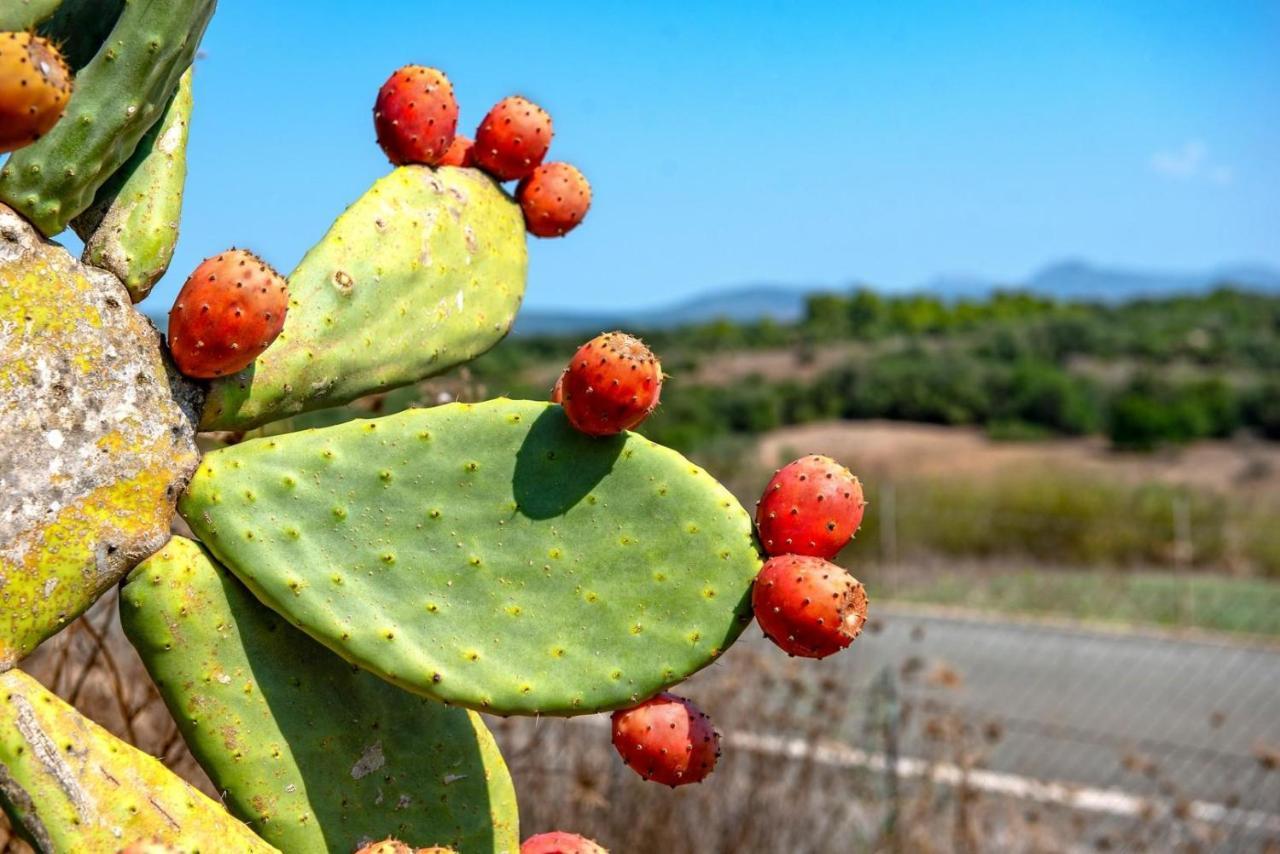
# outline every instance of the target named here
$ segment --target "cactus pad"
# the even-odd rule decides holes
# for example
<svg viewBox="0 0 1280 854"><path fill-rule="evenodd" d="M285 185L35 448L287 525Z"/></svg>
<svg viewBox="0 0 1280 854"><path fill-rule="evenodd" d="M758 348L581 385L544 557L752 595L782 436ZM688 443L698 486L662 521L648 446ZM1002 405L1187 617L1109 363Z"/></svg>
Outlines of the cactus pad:
<svg viewBox="0 0 1280 854"><path fill-rule="evenodd" d="M307 410L339 405L362 395L409 384L469 360L489 349L508 332L524 293L527 257L523 220L518 206L489 177L474 169L407 166L380 179L336 221L324 239L307 254L289 278L290 306L282 334L250 367L214 382L201 420L202 429L245 429Z"/></svg>
<svg viewBox="0 0 1280 854"><path fill-rule="evenodd" d="M478 709L500 713L572 715L631 705L710 663L736 638L750 617L748 590L760 566L748 515L724 487L680 455L632 433L596 440L572 430L558 405L500 400L476 405L458 404L247 442L207 455L179 509L211 550L265 602L340 655L409 690Z"/></svg>
<svg viewBox="0 0 1280 854"><path fill-rule="evenodd" d="M183 76L163 117L146 135L131 158L99 192L94 204L72 222L72 226L85 241L83 262L111 271L123 282L135 303L144 299L169 266L178 238L186 169L186 149L192 102L192 71L190 67Z"/></svg>
<svg viewBox="0 0 1280 854"><path fill-rule="evenodd" d="M179 846L182 852L271 852L275 850L208 798L165 768L159 761L116 738L74 710L22 671L14 670L0 676L0 803L40 850L52 852L115 852L134 840L151 839Z"/></svg>
<svg viewBox="0 0 1280 854"><path fill-rule="evenodd" d="M141 0L126 3L105 43L76 77L75 89L62 119L41 140L14 153L0 170L0 199L13 206L48 237L63 231L69 221L89 207L100 187L130 158L144 134L158 120L194 55L200 39L213 13L216 0ZM105 10L113 4L99 4Z"/></svg>
<svg viewBox="0 0 1280 854"><path fill-rule="evenodd" d="M418 845L445 845L459 852L514 852L519 848L516 805L511 779L490 733L478 715L406 693L332 655L262 605L196 543L176 536L164 549L133 570L121 598L121 619L191 748L231 808L261 836L284 851L349 853L364 843L390 834Z"/></svg>

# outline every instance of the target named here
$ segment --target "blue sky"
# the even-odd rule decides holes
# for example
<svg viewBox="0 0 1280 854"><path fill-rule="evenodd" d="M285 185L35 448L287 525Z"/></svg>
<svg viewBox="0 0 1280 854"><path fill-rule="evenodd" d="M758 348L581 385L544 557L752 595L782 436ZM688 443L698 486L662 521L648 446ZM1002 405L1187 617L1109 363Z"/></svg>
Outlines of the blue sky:
<svg viewBox="0 0 1280 854"><path fill-rule="evenodd" d="M832 2L462 3L221 0L198 67L187 207L176 264L147 307L163 312L198 259L233 244L252 247L287 272L342 209L389 167L374 140L370 112L376 89L395 67L411 61L443 68L455 84L468 134L491 104L508 93L525 93L551 111L557 127L551 157L576 163L592 181L596 200L584 226L564 240L532 240L528 307L646 307L749 281L834 286L860 279L892 287L915 285L940 273L973 272L1014 280L1065 256L1140 267L1188 269L1244 260L1280 265L1280 4L1273 2Z"/></svg>

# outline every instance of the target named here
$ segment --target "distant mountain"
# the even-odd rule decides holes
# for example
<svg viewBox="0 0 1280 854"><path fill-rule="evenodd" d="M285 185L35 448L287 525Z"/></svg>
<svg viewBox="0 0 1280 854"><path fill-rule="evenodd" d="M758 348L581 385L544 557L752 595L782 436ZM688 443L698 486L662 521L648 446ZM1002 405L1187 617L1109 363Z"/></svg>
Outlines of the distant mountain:
<svg viewBox="0 0 1280 854"><path fill-rule="evenodd" d="M600 331L620 327L639 329L671 328L723 319L738 322L756 321L768 317L781 323L794 322L802 317L808 289L768 285L753 285L712 293L659 309L609 312L581 312L526 309L519 313L513 334L552 334Z"/></svg>
<svg viewBox="0 0 1280 854"><path fill-rule="evenodd" d="M1203 293L1223 284L1270 292L1280 291L1280 271L1261 265L1234 265L1198 272L1153 271L1106 267L1079 260L1067 260L1044 267L1023 283L1000 282L978 276L952 275L935 278L918 290L952 298L975 298L985 296L998 289L1021 289L1064 300L1082 300L1115 302L1138 298Z"/></svg>

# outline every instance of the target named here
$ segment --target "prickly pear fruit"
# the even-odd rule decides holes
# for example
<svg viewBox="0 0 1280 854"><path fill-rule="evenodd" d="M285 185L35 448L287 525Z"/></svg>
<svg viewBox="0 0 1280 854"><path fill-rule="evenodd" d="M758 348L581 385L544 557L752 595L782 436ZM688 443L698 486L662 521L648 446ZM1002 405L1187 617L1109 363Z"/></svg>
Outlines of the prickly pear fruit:
<svg viewBox="0 0 1280 854"><path fill-rule="evenodd" d="M829 559L834 557L853 536L861 522L865 506L860 482L849 470L829 457L810 455L792 462L775 473L757 506L757 529L764 551L770 555L807 555Z"/></svg>
<svg viewBox="0 0 1280 854"><path fill-rule="evenodd" d="M233 249L204 260L189 277L178 295L169 317L169 344L178 368L186 375L199 378L213 378L237 372L250 364L272 343L283 327L288 304L288 291L286 281L264 261L246 250Z"/></svg>
<svg viewBox="0 0 1280 854"><path fill-rule="evenodd" d="M554 831L536 835L528 838L521 845L520 854L608 854L607 850L592 840L577 834L560 831Z"/></svg>
<svg viewBox="0 0 1280 854"><path fill-rule="evenodd" d="M558 404L562 404L563 400L563 373L558 376L551 393L550 398L550 402Z"/></svg>
<svg viewBox="0 0 1280 854"><path fill-rule="evenodd" d="M612 741L624 762L645 779L674 787L700 781L712 772L719 754L719 737L708 716L689 700L670 693L664 692L633 708L614 712L612 716Z"/></svg>
<svg viewBox="0 0 1280 854"><path fill-rule="evenodd" d="M503 181L520 179L531 173L544 159L553 135L551 117L538 105L520 96L511 96L502 100L490 110L477 129L473 156L478 166Z"/></svg>
<svg viewBox="0 0 1280 854"><path fill-rule="evenodd" d="M538 237L560 237L572 230L583 220L591 204L591 187L587 180L577 168L567 163L555 162L540 166L520 182L516 195L523 213L527 230Z"/></svg>
<svg viewBox="0 0 1280 854"><path fill-rule="evenodd" d="M817 557L796 555L771 557L756 578L752 590L752 601L756 618L766 636L790 655L811 658L823 658L849 646L861 631L867 616L868 600L863 585L842 568Z"/></svg>
<svg viewBox="0 0 1280 854"><path fill-rule="evenodd" d="M441 70L417 65L406 65L393 73L379 90L374 109L374 121L378 142L392 163L396 165L417 164L437 165L445 155L454 139L458 117L458 107L451 82Z"/></svg>
<svg viewBox="0 0 1280 854"><path fill-rule="evenodd" d="M11 151L31 143L50 130L62 115L72 90L72 74L60 53L51 41L27 32L0 33L0 153Z"/></svg>
<svg viewBox="0 0 1280 854"><path fill-rule="evenodd" d="M468 136L456 135L440 159L437 165L446 166L465 167L474 165L474 158L473 154L474 142Z"/></svg>
<svg viewBox="0 0 1280 854"><path fill-rule="evenodd" d="M377 842L372 842L358 849L354 854L415 854L414 849L410 846L391 837Z"/></svg>
<svg viewBox="0 0 1280 854"><path fill-rule="evenodd" d="M575 428L584 433L597 436L612 435L634 427L646 418L659 403L663 375L659 361L641 340L621 332L603 333L581 346L565 369L558 384L565 413Z"/></svg>
<svg viewBox="0 0 1280 854"><path fill-rule="evenodd" d="M144 841L136 841L119 850L119 854L180 854L180 850L162 842L151 840L153 841L142 840Z"/></svg>

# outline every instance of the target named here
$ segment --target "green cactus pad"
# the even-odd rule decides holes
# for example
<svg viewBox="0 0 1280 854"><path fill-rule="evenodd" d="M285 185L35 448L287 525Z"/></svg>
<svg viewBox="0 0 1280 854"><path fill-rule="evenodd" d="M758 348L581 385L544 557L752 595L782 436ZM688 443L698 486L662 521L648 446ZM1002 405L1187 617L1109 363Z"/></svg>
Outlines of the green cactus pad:
<svg viewBox="0 0 1280 854"><path fill-rule="evenodd" d="M202 429L245 429L304 411L342 404L364 394L409 384L472 359L497 343L509 330L524 293L527 257L523 220L518 206L485 173L472 169L409 166L397 169L377 182L335 222L323 240L308 253L289 278L290 306L282 334L249 368L214 382L202 418Z"/></svg>
<svg viewBox="0 0 1280 854"><path fill-rule="evenodd" d="M176 536L163 550L134 569L122 592L121 617L126 633L140 653L187 742L231 808L263 838L285 851L349 853L365 843L391 835L419 846L448 846L459 852L516 852L519 846L518 818L512 781L492 737L478 715L406 693L332 655L261 604L196 543Z"/></svg>
<svg viewBox="0 0 1280 854"><path fill-rule="evenodd" d="M178 237L186 169L186 150L192 103L192 72L190 68L183 75L163 118L148 132L129 161L101 189L93 205L71 223L85 242L83 263L109 270L123 282L135 303L145 298L155 283L164 275L172 258Z"/></svg>
<svg viewBox="0 0 1280 854"><path fill-rule="evenodd" d="M29 30L50 17L57 11L62 0L4 0L0 5L0 31L12 32Z"/></svg>
<svg viewBox="0 0 1280 854"><path fill-rule="evenodd" d="M137 0L127 3L104 45L76 78L74 91L61 120L39 141L15 152L0 170L0 199L18 211L50 238L63 230L69 221L89 207L100 187L130 158L144 134L156 122L194 56L199 40L214 10L216 0Z"/></svg>
<svg viewBox="0 0 1280 854"><path fill-rule="evenodd" d="M458 404L247 442L208 454L180 503L180 511L209 548L266 603L347 659L409 690L477 709L505 714L578 714L631 705L711 663L736 638L750 617L749 589L760 566L749 516L724 487L678 454L632 433L596 440L573 431L558 405L500 400L476 405Z"/></svg>
<svg viewBox="0 0 1280 854"><path fill-rule="evenodd" d="M183 852L271 852L276 851L216 803L165 768L159 761L122 741L84 717L22 671L14 670L0 675L0 804L38 849L49 852L115 852L134 841L155 840L173 845Z"/></svg>

